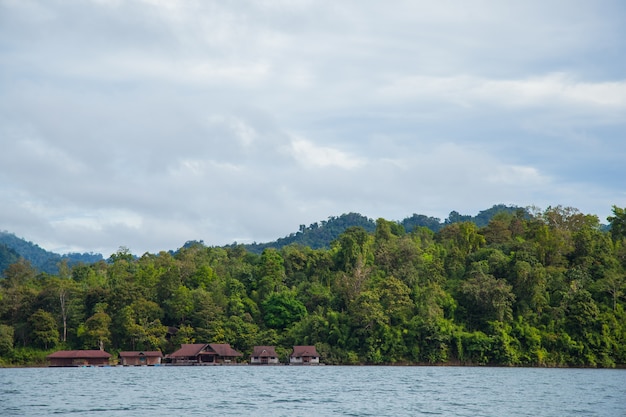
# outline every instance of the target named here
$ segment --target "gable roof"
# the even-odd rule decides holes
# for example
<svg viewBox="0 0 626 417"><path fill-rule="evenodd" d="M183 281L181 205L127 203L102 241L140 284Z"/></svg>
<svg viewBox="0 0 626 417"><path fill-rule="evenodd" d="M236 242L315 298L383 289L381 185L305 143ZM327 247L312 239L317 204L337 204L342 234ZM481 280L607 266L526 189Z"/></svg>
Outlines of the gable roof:
<svg viewBox="0 0 626 417"><path fill-rule="evenodd" d="M66 351L58 351L51 354L46 357L52 359L71 359L94 358L109 358L112 356L109 353L101 350L70 350Z"/></svg>
<svg viewBox="0 0 626 417"><path fill-rule="evenodd" d="M275 351L275 347L273 346L254 346L252 356L257 357L276 357L278 356Z"/></svg>
<svg viewBox="0 0 626 417"><path fill-rule="evenodd" d="M121 351L123 352L119 352L119 356L122 357L138 357L142 356L149 357L161 357L163 356L161 351Z"/></svg>
<svg viewBox="0 0 626 417"><path fill-rule="evenodd" d="M231 348L230 344L209 344L209 347L218 355L222 357L239 357L243 354Z"/></svg>
<svg viewBox="0 0 626 417"><path fill-rule="evenodd" d="M205 347L206 349L207 344L181 344L181 348L174 352L168 355L168 357L190 357L197 356Z"/></svg>
<svg viewBox="0 0 626 417"><path fill-rule="evenodd" d="M200 355L206 349L208 354L213 353L221 357L239 357L243 355L241 353L231 348L230 344L182 344L180 349L166 356L171 358L180 357L194 357Z"/></svg>
<svg viewBox="0 0 626 417"><path fill-rule="evenodd" d="M290 356L293 357L319 357L319 355L316 350L315 346L293 346L293 351Z"/></svg>

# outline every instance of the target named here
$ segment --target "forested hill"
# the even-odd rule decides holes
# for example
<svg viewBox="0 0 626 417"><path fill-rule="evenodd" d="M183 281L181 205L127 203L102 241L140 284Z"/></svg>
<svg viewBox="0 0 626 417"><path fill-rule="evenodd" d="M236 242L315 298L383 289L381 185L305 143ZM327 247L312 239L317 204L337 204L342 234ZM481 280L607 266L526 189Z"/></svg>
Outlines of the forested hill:
<svg viewBox="0 0 626 417"><path fill-rule="evenodd" d="M13 249L4 244L0 244L0 277L2 272L10 265L18 261L21 256Z"/></svg>
<svg viewBox="0 0 626 417"><path fill-rule="evenodd" d="M291 244L296 244L315 249L329 248L331 242L338 238L342 233L350 227L361 227L370 233L375 230L376 224L374 220L357 213L349 213L336 217L329 217L327 221L316 222L308 226L300 225L299 231L272 242L262 243L256 243L244 245L248 251L259 254L268 248L280 249ZM485 227L495 214L502 213L514 214L521 210L525 216L529 213L524 209L516 206L510 206L499 204L488 209L481 211L475 216L460 214L456 211L452 211L444 221L438 218L415 214L396 223L403 228L405 233L409 233L418 227L425 227L437 233L444 225L461 222L473 222L479 227Z"/></svg>
<svg viewBox="0 0 626 417"><path fill-rule="evenodd" d="M44 363L46 355L57 349L104 349L116 356L120 351L155 350L169 353L188 343L228 343L247 358L256 346L274 346L284 362L294 345L315 345L325 364L486 364L516 366L626 367L626 209L614 206L610 233L601 230L599 217L559 206L540 212L497 213L483 228L469 221L448 223L435 232L423 226L406 233L399 222L378 218L373 233L361 227L349 227L334 241L330 250L294 245L265 250L260 256L245 250L244 246L208 247L197 241L174 252L147 253L137 258L122 248L106 262L76 265L58 275L38 274L23 261L10 265L0 280L0 366Z"/></svg>
<svg viewBox="0 0 626 417"><path fill-rule="evenodd" d="M6 231L0 231L0 273L5 270L7 266L15 262L20 258L27 260L35 268L39 271L51 274L58 274L58 264L64 260L67 260L69 266L79 263L94 263L103 259L102 254L86 253L73 253L62 255L47 251L36 244L30 242L18 237L13 234Z"/></svg>
<svg viewBox="0 0 626 417"><path fill-rule="evenodd" d="M348 228L354 226L361 227L369 232L373 232L376 226L374 221L358 213L349 213L336 217L329 217L327 221L316 222L308 226L300 225L299 231L272 242L262 243L256 243L244 245L247 250L254 253L259 254L268 248L275 248L279 249L292 244L297 244L314 249L328 248L331 242L335 239Z"/></svg>
<svg viewBox="0 0 626 417"><path fill-rule="evenodd" d="M331 242L335 240L346 230L350 227L361 227L371 234L375 230L376 224L374 220L357 213L350 213L337 216L331 216L327 220L314 223L308 226L300 225L299 231L271 242L243 245L249 251L256 254L261 254L265 249L270 248L280 249L291 244L296 244L314 249L326 249L330 247ZM50 274L58 274L58 263L66 259L69 266L79 263L91 264L104 259L100 253L73 253L62 255L47 251L35 244L6 231L0 231L0 274L11 264L16 262L20 258L27 260L36 270ZM522 209L527 216L526 209L500 204L479 212L476 216L460 214L456 211L452 211L444 221L438 218L416 214L394 223L409 233L417 227L426 227L434 232L438 232L443 226L454 223L469 221L480 227L486 226L494 215L502 212L513 214Z"/></svg>

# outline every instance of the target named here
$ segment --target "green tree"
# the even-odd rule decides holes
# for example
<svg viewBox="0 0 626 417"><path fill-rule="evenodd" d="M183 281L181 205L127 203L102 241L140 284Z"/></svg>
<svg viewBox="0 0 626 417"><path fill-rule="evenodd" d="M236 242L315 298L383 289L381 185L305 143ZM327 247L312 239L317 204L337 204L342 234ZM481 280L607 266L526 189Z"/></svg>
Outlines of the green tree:
<svg viewBox="0 0 626 417"><path fill-rule="evenodd" d="M275 249L267 249L263 251L258 268L258 275L260 278L256 287L258 295L257 302L261 302L273 293L278 292L286 288L284 282L286 275L285 276L284 260L279 252Z"/></svg>
<svg viewBox="0 0 626 417"><path fill-rule="evenodd" d="M100 350L104 350L105 346L111 342L111 334L110 327L112 319L105 311L106 305L99 305L93 315L87 319L83 326L79 327L78 336L82 338L84 346L88 348L99 348Z"/></svg>
<svg viewBox="0 0 626 417"><path fill-rule="evenodd" d="M271 294L262 304L263 314L265 323L268 327L276 329L283 329L300 320L306 316L307 312L303 303L296 298L295 292L291 291L281 291L283 292Z"/></svg>
<svg viewBox="0 0 626 417"><path fill-rule="evenodd" d="M488 268L484 262L473 263L468 279L460 284L459 292L460 290L462 304L467 310L470 324L485 324L489 321L496 320L501 321L510 320L512 317L512 304L515 298L512 292L512 288L504 279L497 279L488 273Z"/></svg>
<svg viewBox="0 0 626 417"><path fill-rule="evenodd" d="M59 333L54 316L50 313L39 308L29 319L29 324L31 328L31 336L34 344L39 347L46 349L56 346L59 340Z"/></svg>
<svg viewBox="0 0 626 417"><path fill-rule="evenodd" d="M75 281L69 277L70 274L68 270L66 278L54 277L50 277L45 280L45 285L38 298L45 304L46 309L56 316L61 325L61 341L66 342L68 338L68 330L69 322L77 315L81 309L78 305L81 290Z"/></svg>
<svg viewBox="0 0 626 417"><path fill-rule="evenodd" d="M11 352L13 348L14 344L14 331L13 327L5 324L0 324L0 356L8 356Z"/></svg>
<svg viewBox="0 0 626 417"><path fill-rule="evenodd" d="M5 279L0 282L6 288L22 286L27 284L33 280L36 275L36 271L29 262L23 258L20 258L17 262L10 265L5 269L4 274Z"/></svg>
<svg viewBox="0 0 626 417"><path fill-rule="evenodd" d="M180 285L173 293L171 297L164 302L168 310L169 316L175 319L180 323L185 323L187 318L189 317L193 310L193 299L191 290L184 285Z"/></svg>
<svg viewBox="0 0 626 417"><path fill-rule="evenodd" d="M411 291L403 282L392 276L383 278L377 286L380 296L380 303L389 318L389 324L393 326L397 326L406 322L412 314L414 304L410 297Z"/></svg>
<svg viewBox="0 0 626 417"><path fill-rule="evenodd" d="M626 238L626 208L621 208L614 205L612 207L613 216L606 217L611 227L611 234L615 240Z"/></svg>
<svg viewBox="0 0 626 417"><path fill-rule="evenodd" d="M623 298L626 292L626 274L622 272L614 270L609 270L604 279L600 283L602 289L611 295L612 303L612 308L614 311L617 309L618 301Z"/></svg>
<svg viewBox="0 0 626 417"><path fill-rule="evenodd" d="M119 318L118 322L121 322L122 338L129 339L132 350L140 349L144 350L161 348L164 344L167 327L162 325L160 320L163 316L163 312L159 305L151 301L140 299L134 302L130 305L123 308L119 313Z"/></svg>
<svg viewBox="0 0 626 417"><path fill-rule="evenodd" d="M337 264L339 269L348 273L357 268L362 268L373 261L371 248L372 240L365 229L361 227L349 227L339 237L334 243L336 250L336 256Z"/></svg>

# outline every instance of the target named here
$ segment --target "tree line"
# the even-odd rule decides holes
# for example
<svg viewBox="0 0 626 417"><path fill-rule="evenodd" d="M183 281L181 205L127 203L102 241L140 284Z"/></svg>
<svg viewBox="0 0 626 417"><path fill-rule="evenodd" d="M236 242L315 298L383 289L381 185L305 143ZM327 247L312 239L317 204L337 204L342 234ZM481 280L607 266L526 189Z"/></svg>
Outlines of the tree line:
<svg viewBox="0 0 626 417"><path fill-rule="evenodd" d="M615 206L609 220L610 232L603 229L598 218L565 206L544 209L505 211L495 214L483 227L467 220L443 224L436 232L420 225L408 232L402 223L378 219L372 232L358 226L346 229L328 248L317 249L295 244L254 253L242 246L210 247L195 241L178 250L134 257L127 248L121 248L106 261L76 265L60 262L57 274L39 273L23 258L7 267L0 281L0 365L41 364L46 354L59 349L105 349L114 354L123 350L157 350L172 352L183 343L228 343L248 356L255 345L275 345L279 354L286 356L292 346L314 344L327 364L484 364L518 366L574 366L613 367L626 365L626 210Z"/></svg>

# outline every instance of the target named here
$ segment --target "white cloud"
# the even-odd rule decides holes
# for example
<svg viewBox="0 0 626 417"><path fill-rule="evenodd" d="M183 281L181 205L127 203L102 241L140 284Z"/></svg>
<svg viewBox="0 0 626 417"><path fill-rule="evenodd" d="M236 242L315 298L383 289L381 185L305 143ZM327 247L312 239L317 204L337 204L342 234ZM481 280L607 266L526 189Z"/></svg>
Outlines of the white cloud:
<svg viewBox="0 0 626 417"><path fill-rule="evenodd" d="M578 81L562 73L556 73L522 79L499 80L468 76L435 77L427 76L411 76L392 80L380 88L380 95L387 100L410 100L450 102L461 106L472 107L487 104L491 106L541 108L558 105L586 107L594 111L598 108L605 110L626 111L626 80L595 82Z"/></svg>
<svg viewBox="0 0 626 417"><path fill-rule="evenodd" d="M487 180L493 184L514 185L526 187L540 187L544 186L549 182L547 178L543 177L535 167L510 165L512 166L503 166L493 167L493 174L487 176Z"/></svg>
<svg viewBox="0 0 626 417"><path fill-rule="evenodd" d="M129 229L138 230L142 225L142 217L135 213L125 210L120 210L111 209L107 210L98 210L91 212L80 212L73 215L68 215L55 219L50 222L52 226L60 232L71 232L73 229L78 230L90 230L96 232L100 232L108 227L115 226L120 226Z"/></svg>
<svg viewBox="0 0 626 417"><path fill-rule="evenodd" d="M292 142L292 149L294 157L303 165L307 167L321 168L330 167L335 167L347 170L358 168L364 164L365 160L335 148L324 146L317 146L313 143L305 139L299 138L295 138Z"/></svg>
<svg viewBox="0 0 626 417"><path fill-rule="evenodd" d="M95 0L91 2L29 1L0 1L0 165L0 227L52 248L101 251L107 256L122 244L139 253L175 248L190 239L202 239L209 244L272 240L296 230L298 226L350 211L398 220L415 212L443 218L452 210L471 214L497 203L577 206L606 217L611 204L626 206L623 177L626 102L624 8L616 3L530 1L513 4L490 1L405 1L381 2L286 0L227 2L144 0Z"/></svg>

